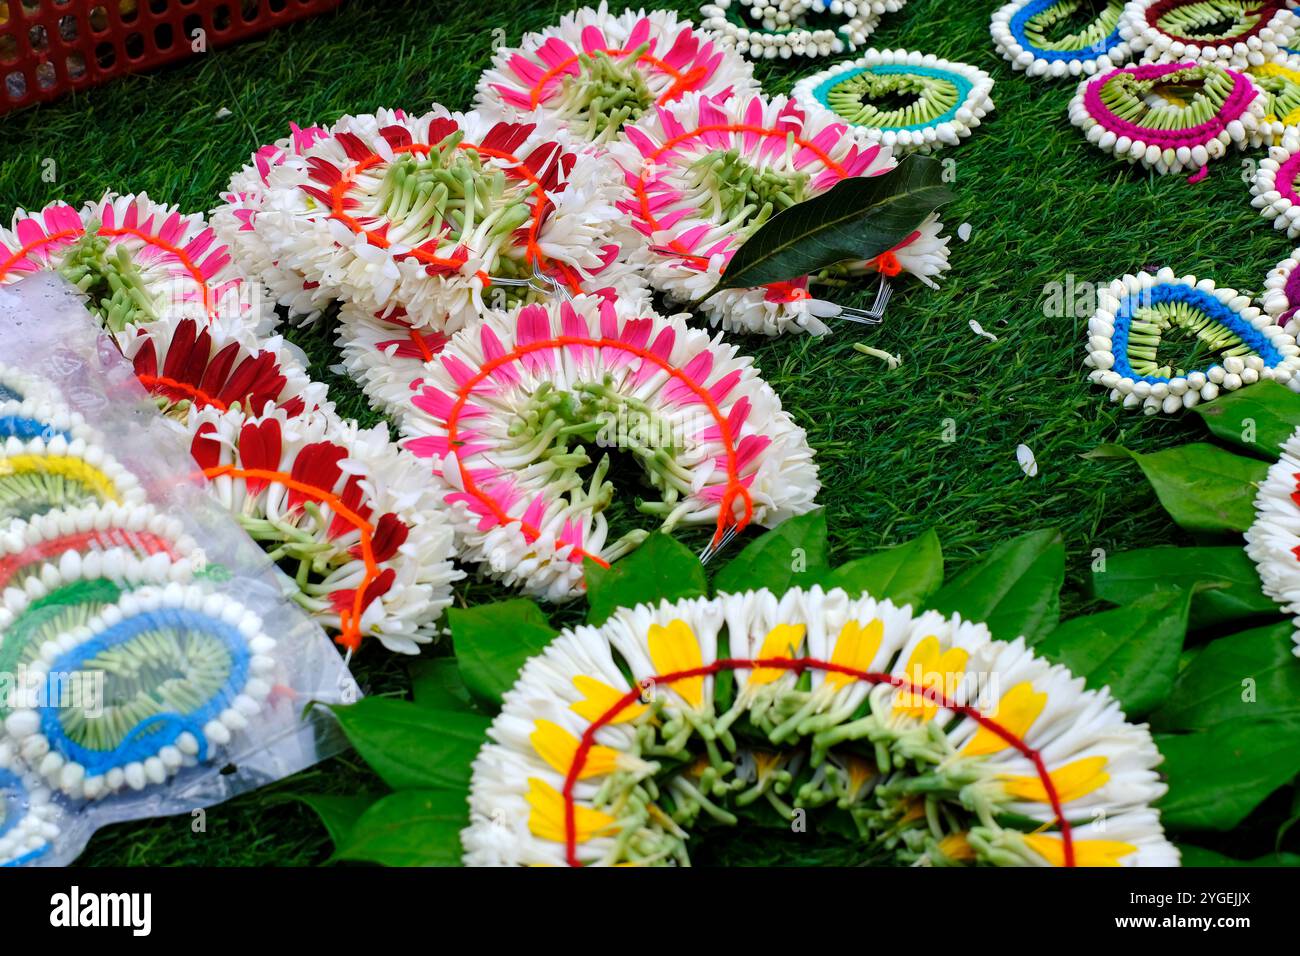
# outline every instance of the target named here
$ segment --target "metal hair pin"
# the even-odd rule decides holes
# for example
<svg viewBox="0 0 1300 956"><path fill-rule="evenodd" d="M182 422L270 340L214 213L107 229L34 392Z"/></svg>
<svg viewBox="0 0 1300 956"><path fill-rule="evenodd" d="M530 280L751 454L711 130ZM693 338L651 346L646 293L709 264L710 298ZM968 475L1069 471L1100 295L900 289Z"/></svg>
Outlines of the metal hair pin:
<svg viewBox="0 0 1300 956"><path fill-rule="evenodd" d="M736 525L729 525L724 531L721 537L711 542L700 554L701 565L707 565L712 559L718 555L733 541L738 537L739 533Z"/></svg>
<svg viewBox="0 0 1300 956"><path fill-rule="evenodd" d="M881 275L874 303L871 308L866 310L850 307L842 307L837 317L860 324L871 325L882 324L885 311L892 296L892 288L886 276Z"/></svg>

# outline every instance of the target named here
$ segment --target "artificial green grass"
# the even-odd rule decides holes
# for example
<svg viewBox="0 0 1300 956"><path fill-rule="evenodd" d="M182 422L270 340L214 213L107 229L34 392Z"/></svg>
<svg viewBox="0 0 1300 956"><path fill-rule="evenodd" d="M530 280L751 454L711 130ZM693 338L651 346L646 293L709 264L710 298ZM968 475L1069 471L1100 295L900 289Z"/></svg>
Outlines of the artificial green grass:
<svg viewBox="0 0 1300 956"><path fill-rule="evenodd" d="M870 330L845 324L832 337L741 338L816 447L835 556L843 561L936 528L953 569L1007 537L1049 525L1062 529L1069 552L1066 615L1089 603L1083 588L1096 548L1108 551L1183 541L1134 467L1080 458L1102 442L1120 442L1145 451L1185 440L1200 428L1194 420L1155 420L1111 406L1081 370L1087 314L1059 317L1045 314L1048 283L1106 283L1125 272L1162 265L1254 292L1291 245L1251 209L1243 162L1262 150L1218 161L1199 185L1130 168L1090 146L1065 117L1073 82L1031 81L1009 69L987 36L993 4L914 0L884 19L872 43L918 50L979 65L994 74L996 110L964 144L937 154L951 164L958 200L943 212L950 233L970 222L970 241L951 240L952 268L939 291L902 282L883 326ZM0 119L0 210L96 198L105 190L142 191L188 210L205 210L255 146L283 135L289 121L329 123L345 113L395 106L418 113L432 101L466 110L495 39L514 44L524 31L552 24L570 4L346 0L339 11L155 75L129 78L77 97ZM94 837L82 861L92 864L310 865L329 857L329 838L295 793L356 793L380 787L354 754L208 811L206 833L193 833L189 816L113 826ZM338 361L330 329L293 332L343 413L375 421L356 388L327 370ZM375 645L362 650L355 669L370 692L401 694L404 664ZM768 92L783 92L827 61L762 62L758 74ZM1248 826L1229 852L1245 858L1271 849L1272 833L1250 836ZM1015 447L1023 441L1038 456L1039 476L1028 479L1017 466ZM902 356L897 370L852 349L857 340ZM467 582L457 592L468 603L504 596L499 588ZM971 319L999 338L993 343L970 330ZM692 3L662 3L697 18ZM49 158L58 180L43 181Z"/></svg>

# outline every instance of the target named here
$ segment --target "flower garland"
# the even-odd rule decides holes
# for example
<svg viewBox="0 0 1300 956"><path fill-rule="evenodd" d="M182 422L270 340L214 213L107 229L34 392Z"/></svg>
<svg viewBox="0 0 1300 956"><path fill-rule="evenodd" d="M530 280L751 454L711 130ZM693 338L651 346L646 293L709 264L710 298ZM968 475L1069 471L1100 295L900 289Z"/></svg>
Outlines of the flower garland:
<svg viewBox="0 0 1300 956"><path fill-rule="evenodd" d="M597 9L586 7L565 15L557 26L525 35L519 47L497 49L491 66L478 82L475 105L481 112L514 121L536 113L567 129L574 138L594 143L607 142L618 135L624 123L637 121L646 111L695 91L721 95L757 91L751 63L706 32L697 31L671 11L628 11L618 16L611 15L604 0Z"/></svg>
<svg viewBox="0 0 1300 956"><path fill-rule="evenodd" d="M470 825L461 833L467 865L686 864L694 823L736 825L745 806L768 804L774 821L786 826L796 813L846 813L867 860L916 865L1174 865L1178 858L1151 806L1167 790L1154 769L1161 759L1146 726L1129 724L1108 691L1085 690L1083 680L1035 655L1022 640L994 642L983 624L816 588L776 596L764 590L618 610L601 626L567 630L525 665L472 768ZM1104 807L1104 826L1091 818Z"/></svg>
<svg viewBox="0 0 1300 956"><path fill-rule="evenodd" d="M1257 517L1245 534L1247 555L1255 562L1264 593L1282 606L1284 613L1300 615L1300 538L1296 532L1300 525L1300 485L1296 484L1300 471L1300 429L1282 445L1279 460L1271 466L1254 502ZM1300 658L1300 618L1297 617L1293 653Z"/></svg>
<svg viewBox="0 0 1300 956"><path fill-rule="evenodd" d="M259 334L272 327L277 318L259 286L244 279L232 264L229 249L218 241L213 229L198 214L182 215L175 207L159 205L143 194L119 196L110 193L78 210L56 202L33 214L17 209L8 230L0 226L0 286L39 271L57 271L88 296L88 306L110 331L120 334L128 324L141 325L167 317L191 317L205 322L219 316Z"/></svg>
<svg viewBox="0 0 1300 956"><path fill-rule="evenodd" d="M22 866L40 858L61 834L62 809L51 800L51 793L38 778L15 760L11 766L0 767L0 867Z"/></svg>
<svg viewBox="0 0 1300 956"><path fill-rule="evenodd" d="M1270 148L1268 156L1261 160L1252 179L1250 190L1252 197L1251 204L1267 219L1271 220L1275 229L1285 230L1288 237L1293 239L1300 235L1300 197L1296 191L1296 180L1300 170L1300 129L1291 128L1284 130L1280 143Z"/></svg>
<svg viewBox="0 0 1300 956"><path fill-rule="evenodd" d="M507 584L556 601L581 592L584 558L605 565L636 547L648 532L636 529L611 542L606 516L615 488L605 478L611 461L599 448L621 450L635 458L660 500L638 500L637 510L659 521L663 529L704 524L716 526L715 540L754 521L765 526L810 509L819 485L805 434L782 408L778 397L737 349L686 325L683 316L661 318L639 300L603 301L584 295L569 303L523 306L508 313L488 312L480 326L457 333L428 368L401 421L407 450L430 461L432 475L460 536L460 555Z"/></svg>
<svg viewBox="0 0 1300 956"><path fill-rule="evenodd" d="M1266 99L1266 111L1258 129L1249 135L1250 147L1271 146L1281 142L1288 127L1300 125L1300 69L1279 63L1270 62L1251 67L1247 72L1256 85L1264 92Z"/></svg>
<svg viewBox="0 0 1300 956"><path fill-rule="evenodd" d="M1246 148L1264 116L1267 106L1266 97L1246 75L1212 65L1172 64L1131 65L1082 81L1069 107L1070 121L1084 131L1090 143L1131 163L1139 162L1161 174L1176 173L1186 169L1204 169L1210 160L1225 156L1229 145Z"/></svg>
<svg viewBox="0 0 1300 956"><path fill-rule="evenodd" d="M610 150L626 173L626 185L617 207L650 242L649 282L678 302L693 301L711 291L741 243L777 211L826 191L845 178L883 174L895 165L887 149L859 141L845 124L823 109L809 113L787 97L756 94L719 101L698 95L657 110L654 118L625 128L625 142L615 143ZM947 241L937 214L931 214L914 233L893 249L868 262L840 264L825 274L758 288L725 290L708 298L701 306L711 322L725 329L777 334L796 330L821 335L830 330L821 320L839 313L839 307L809 295L809 281L833 283L872 272L893 276L904 270L933 285L932 278L947 269Z"/></svg>
<svg viewBox="0 0 1300 956"><path fill-rule="evenodd" d="M852 4L854 11L851 15L846 4L838 15L833 10L834 4L816 3L812 0L795 0L778 8L753 4L749 8L752 27L743 14L744 0L738 4L731 0L712 0L701 7L704 28L718 34L738 52L756 59L789 58L793 56L821 57L853 50L864 43L877 27L881 17L870 4Z"/></svg>
<svg viewBox="0 0 1300 956"><path fill-rule="evenodd" d="M1141 406L1147 414L1171 414L1262 379L1272 379L1300 391L1300 349L1295 338L1250 303L1250 298L1230 288L1217 288L1212 280L1187 276L1179 278L1168 268L1154 274L1126 275L1099 293L1099 308L1090 321L1086 363L1092 370L1090 380L1112 390L1109 397L1129 408ZM1168 362L1160 353L1164 339L1174 330L1195 338L1204 366L1188 370Z"/></svg>
<svg viewBox="0 0 1300 956"><path fill-rule="evenodd" d="M1297 24L1294 16L1286 11L1281 0L1130 0L1125 7L1121 21L1121 33L1134 53L1141 54L1144 61L1163 63L1191 61L1240 69L1261 64L1285 55L1283 50L1295 36Z"/></svg>
<svg viewBox="0 0 1300 956"><path fill-rule="evenodd" d="M451 601L451 583L463 576L451 566L452 530L421 475L420 463L393 445L383 424L367 431L322 411L291 418L283 409L269 408L257 417L211 407L191 410L192 455L209 479L209 490L278 561L296 562L294 599L328 628L339 633L339 643L355 651L363 636L374 635L388 650L414 654L435 635L434 623Z"/></svg>
<svg viewBox="0 0 1300 956"><path fill-rule="evenodd" d="M1269 272L1265 280L1265 289L1260 299L1260 305L1264 312L1280 326L1285 328L1300 309L1300 274L1295 270L1300 261L1300 250L1295 250L1288 258L1281 261Z"/></svg>
<svg viewBox="0 0 1300 956"><path fill-rule="evenodd" d="M1085 75L1123 65L1129 60L1129 45L1122 35L1119 27L1126 0L1108 0L1088 25L1063 35L1057 32L1060 24L1070 22L1082 8L1095 8L1085 0L1014 0L997 10L992 17L990 32L1000 52L1016 70L1024 70L1029 77L1048 76L1054 78Z"/></svg>
<svg viewBox="0 0 1300 956"><path fill-rule="evenodd" d="M862 133L867 140L884 144L898 152L915 151L930 152L945 145L955 145L970 134L994 107L990 93L994 85L991 76L976 67L920 53L901 50L869 50L858 60L839 63L827 70L799 80L791 96L810 114L824 109ZM907 105L883 110L875 101L890 97L908 97Z"/></svg>
<svg viewBox="0 0 1300 956"><path fill-rule="evenodd" d="M270 168L266 205L252 223L278 264L319 284L322 293L384 315L400 307L414 324L450 331L477 320L486 290L495 283L508 296L522 287L526 293L538 283L580 292L620 255L625 234L612 203L618 186L617 168L602 156L573 149L566 134L541 118L515 125L473 113L452 113L439 107L416 119L391 111L344 118L296 161Z"/></svg>

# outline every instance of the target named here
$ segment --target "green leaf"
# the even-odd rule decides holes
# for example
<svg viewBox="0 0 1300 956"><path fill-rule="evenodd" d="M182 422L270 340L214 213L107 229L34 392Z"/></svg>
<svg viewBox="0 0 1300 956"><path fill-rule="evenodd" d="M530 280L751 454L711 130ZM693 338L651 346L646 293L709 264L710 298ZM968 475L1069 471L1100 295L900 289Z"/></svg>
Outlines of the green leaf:
<svg viewBox="0 0 1300 956"><path fill-rule="evenodd" d="M1202 418L1213 435L1221 440L1238 446L1251 453L1272 461L1278 458L1280 446L1292 435L1300 424L1300 395L1281 384L1270 380L1263 380L1248 388L1225 393L1211 402L1198 404L1193 410Z"/></svg>
<svg viewBox="0 0 1300 956"><path fill-rule="evenodd" d="M1031 644L1056 628L1060 616L1059 593L1064 581L1065 551L1059 530L1045 529L1021 536L996 546L976 565L966 570L936 593L928 602L928 607L946 614L959 613L966 619L987 624L994 638L1009 641L1022 634Z"/></svg>
<svg viewBox="0 0 1300 956"><path fill-rule="evenodd" d="M753 541L715 575L713 583L715 591L736 593L752 589L770 588L777 596L792 588L810 586L823 580L829 569L826 519L822 508L805 514L790 518Z"/></svg>
<svg viewBox="0 0 1300 956"><path fill-rule="evenodd" d="M1300 666L1292 653L1292 623L1288 621L1219 638L1208 644L1178 676L1173 691L1165 705L1151 716L1152 726L1161 731L1205 729L1227 721L1241 719L1283 718L1300 720Z"/></svg>
<svg viewBox="0 0 1300 956"><path fill-rule="evenodd" d="M1207 730L1183 735L1158 734L1155 741L1165 760L1160 769L1168 779L1169 793L1158 803L1165 828L1176 830L1228 830L1240 824L1268 795L1291 781L1300 771L1300 720L1241 718L1217 724Z"/></svg>
<svg viewBox="0 0 1300 956"><path fill-rule="evenodd" d="M371 805L380 799L379 795L371 794L351 796L320 794L294 794L293 798L299 800L315 811L324 825L333 843L337 847L345 843L355 823Z"/></svg>
<svg viewBox="0 0 1300 956"><path fill-rule="evenodd" d="M1183 529L1196 532L1244 532L1254 520L1253 502L1256 492L1255 484L1263 480L1269 467L1267 463L1239 455L1209 443L1190 443L1152 454L1143 454L1115 445L1101 445L1086 457L1099 458L1128 457L1137 462L1168 513Z"/></svg>
<svg viewBox="0 0 1300 956"><path fill-rule="evenodd" d="M826 579L826 587L841 587L852 595L866 593L878 599L888 599L897 605L908 604L919 606L942 585L944 568L942 550L937 534L932 529L912 541L849 562L834 570Z"/></svg>
<svg viewBox="0 0 1300 956"><path fill-rule="evenodd" d="M378 863L389 866L453 866L461 864L462 852L459 835L468 822L468 809L465 793L442 790L409 790L386 796L368 809L354 825L348 839L334 855L339 859Z"/></svg>
<svg viewBox="0 0 1300 956"><path fill-rule="evenodd" d="M1198 584L1215 586L1198 590L1193 598L1189 626L1196 628L1256 615L1278 613L1278 605L1262 593L1256 568L1240 546L1206 547L1171 547L1142 549L1106 556L1104 570L1092 573L1092 590L1097 597L1118 604L1127 604L1159 588L1192 588Z"/></svg>
<svg viewBox="0 0 1300 956"><path fill-rule="evenodd" d="M617 608L669 600L708 596L708 581L699 557L667 534L656 533L649 536L639 548L607 569L591 561L586 562L585 577L589 607L587 623L596 626L602 625Z"/></svg>
<svg viewBox="0 0 1300 956"><path fill-rule="evenodd" d="M464 790L468 786L471 763L484 741L489 721L487 717L461 711L441 710L389 698L365 698L353 705L333 707L348 738L358 752L387 785L395 790L441 788Z"/></svg>
<svg viewBox="0 0 1300 956"><path fill-rule="evenodd" d="M541 652L557 634L538 607L526 598L512 600L465 609L452 608L447 613L460 670L466 685L473 694L499 707L503 693L512 686L527 659Z"/></svg>
<svg viewBox="0 0 1300 956"><path fill-rule="evenodd" d="M917 228L932 211L953 199L953 194L943 183L942 165L934 158L909 155L892 171L878 176L844 178L827 192L777 213L745 241L730 261L718 284L704 298L727 288L752 287L799 278L846 260L867 261L893 248Z"/></svg>
<svg viewBox="0 0 1300 956"><path fill-rule="evenodd" d="M1250 860L1237 860L1216 851L1184 844L1179 844L1182 867L1300 867L1300 854L1277 852Z"/></svg>
<svg viewBox="0 0 1300 956"><path fill-rule="evenodd" d="M1166 700L1174 684L1186 630L1192 590L1153 592L1124 607L1075 618L1062 624L1037 645L1036 651L1054 661L1064 664L1094 688L1108 686L1130 718L1145 714Z"/></svg>
<svg viewBox="0 0 1300 956"><path fill-rule="evenodd" d="M414 702L422 706L453 710L473 710L476 705L462 676L455 657L438 657L415 660L408 668Z"/></svg>

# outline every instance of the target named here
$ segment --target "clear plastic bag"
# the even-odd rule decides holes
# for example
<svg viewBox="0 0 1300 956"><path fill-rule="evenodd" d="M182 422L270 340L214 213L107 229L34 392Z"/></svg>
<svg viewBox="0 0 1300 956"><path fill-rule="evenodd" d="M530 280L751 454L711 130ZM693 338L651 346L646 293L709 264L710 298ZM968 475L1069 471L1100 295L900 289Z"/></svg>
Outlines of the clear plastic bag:
<svg viewBox="0 0 1300 956"><path fill-rule="evenodd" d="M161 416L110 338L100 331L69 283L45 273L0 290L0 519L0 693L0 837L0 865L63 865L76 858L96 828L118 821L193 812L307 768L347 746L331 714L317 703L353 702L360 693L327 635L288 598L287 578L204 489L183 428ZM55 675L75 677L57 685Z"/></svg>

